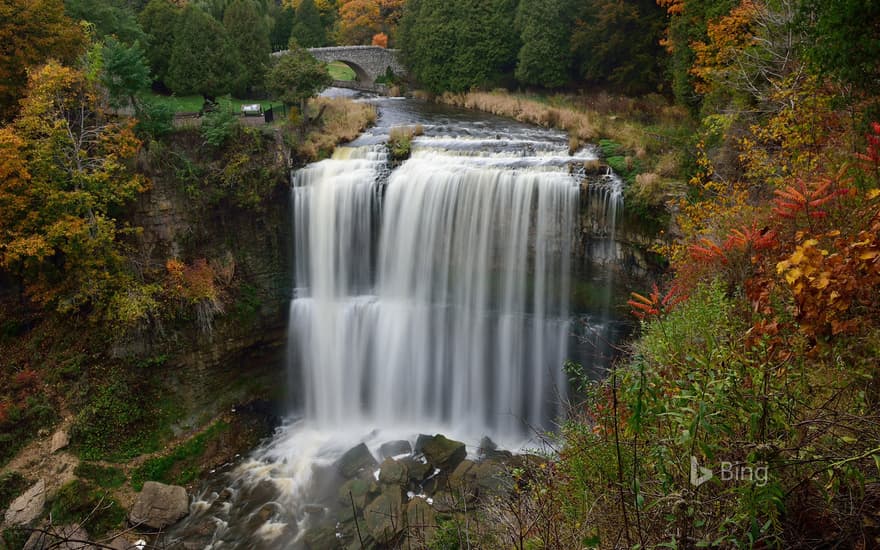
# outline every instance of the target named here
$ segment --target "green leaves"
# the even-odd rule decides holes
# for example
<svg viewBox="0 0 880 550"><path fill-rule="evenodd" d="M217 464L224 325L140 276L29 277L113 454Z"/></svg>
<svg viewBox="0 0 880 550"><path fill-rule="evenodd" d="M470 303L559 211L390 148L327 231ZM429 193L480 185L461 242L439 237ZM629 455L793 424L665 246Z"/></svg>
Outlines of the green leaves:
<svg viewBox="0 0 880 550"><path fill-rule="evenodd" d="M174 92L183 95L196 93L211 98L228 93L233 87L243 68L238 53L231 43L224 27L209 15L201 10L192 6L187 6L180 15L174 34L174 46L171 55L166 83Z"/></svg>

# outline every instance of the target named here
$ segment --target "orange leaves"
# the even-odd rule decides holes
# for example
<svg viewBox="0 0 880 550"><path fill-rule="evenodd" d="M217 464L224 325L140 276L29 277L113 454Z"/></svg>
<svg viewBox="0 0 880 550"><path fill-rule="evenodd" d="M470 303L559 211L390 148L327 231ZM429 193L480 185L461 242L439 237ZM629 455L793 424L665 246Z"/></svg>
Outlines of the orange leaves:
<svg viewBox="0 0 880 550"><path fill-rule="evenodd" d="M685 0L657 0L658 6L666 8L668 15L681 15L684 13L685 5Z"/></svg>
<svg viewBox="0 0 880 550"><path fill-rule="evenodd" d="M733 8L729 14L707 23L708 42L697 41L691 44L695 57L694 63L689 72L696 77L694 88L699 93L705 94L710 92L714 86L722 85L730 79L730 73L739 69L735 60L751 45L753 38L751 28L759 9L753 0L742 0L739 6Z"/></svg>
<svg viewBox="0 0 880 550"><path fill-rule="evenodd" d="M837 198L849 193L848 181L824 178L815 182L807 183L801 179L797 179L795 183L774 191L775 195L773 213L782 218L789 219L795 219L800 213L812 219L820 219L828 217L828 211L824 207Z"/></svg>
<svg viewBox="0 0 880 550"><path fill-rule="evenodd" d="M205 258L201 258L188 265L177 259L169 259L166 263L166 269L168 273L168 288L172 293L192 303L196 303L202 300L216 300L220 292L215 284L215 271Z"/></svg>
<svg viewBox="0 0 880 550"><path fill-rule="evenodd" d="M868 319L875 319L880 308L880 213L877 198L880 194L868 193L866 197L865 209L873 213L867 227L850 236L842 235L840 230L833 230L809 239L802 234L798 235L798 243L793 252L776 265L777 274L782 277L794 297L801 331L813 336L854 331ZM852 311L857 305L862 311Z"/></svg>
<svg viewBox="0 0 880 550"><path fill-rule="evenodd" d="M339 6L339 35L344 44L366 44L374 34L380 32L382 23L379 4L377 0L344 0Z"/></svg>
<svg viewBox="0 0 880 550"><path fill-rule="evenodd" d="M384 33L378 33L373 36L371 44L374 46L378 46L384 48L388 48L388 35Z"/></svg>
<svg viewBox="0 0 880 550"><path fill-rule="evenodd" d="M665 295L662 296L658 287L655 283L652 287L652 291L648 296L644 296L639 293L631 292L631 299L626 302L632 309L632 314L638 318L644 320L654 317L658 317L662 314L667 312L686 299L686 296L680 293L680 289L675 285L670 288Z"/></svg>

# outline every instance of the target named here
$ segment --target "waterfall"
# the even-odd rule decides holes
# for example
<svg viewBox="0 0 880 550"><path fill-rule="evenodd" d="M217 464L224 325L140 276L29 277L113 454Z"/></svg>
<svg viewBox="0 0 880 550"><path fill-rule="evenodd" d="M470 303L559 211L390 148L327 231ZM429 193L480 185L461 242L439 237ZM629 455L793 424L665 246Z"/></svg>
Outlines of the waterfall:
<svg viewBox="0 0 880 550"><path fill-rule="evenodd" d="M314 528L340 531L338 459L362 442L375 457L384 443L401 438L415 443L419 434L441 433L462 441L473 451L484 434L510 450L528 446L532 428L552 428L567 390L562 367L567 358L581 359L589 370L592 357L605 355L612 340L611 266L620 256L614 234L622 199L620 180L612 174L592 179L583 188L585 163L593 164L596 156L590 148L570 156L565 134L420 103L388 100L382 109L378 127L328 159L297 170L292 181L294 288L289 315L288 379L296 411L271 439L203 490L193 505L193 514L171 536L205 548L308 548L306 534ZM424 123L425 135L415 139L412 156L391 172L385 151L389 125ZM589 290L589 304L570 312L573 271ZM598 269L580 273L584 254ZM344 513L355 503L342 502Z"/></svg>
<svg viewBox="0 0 880 550"><path fill-rule="evenodd" d="M382 193L377 177L385 162L381 145L348 150L297 172L293 194L295 222L296 292L290 311L291 370L302 374L293 378L304 396L306 418L325 428L341 427L356 421L378 425L444 425L471 434L522 435L527 426L547 427L559 412L558 404L566 392L561 366L566 358L571 245L579 190L560 153L506 146L499 152L475 146L450 148L448 139L421 139L412 157L390 175Z"/></svg>

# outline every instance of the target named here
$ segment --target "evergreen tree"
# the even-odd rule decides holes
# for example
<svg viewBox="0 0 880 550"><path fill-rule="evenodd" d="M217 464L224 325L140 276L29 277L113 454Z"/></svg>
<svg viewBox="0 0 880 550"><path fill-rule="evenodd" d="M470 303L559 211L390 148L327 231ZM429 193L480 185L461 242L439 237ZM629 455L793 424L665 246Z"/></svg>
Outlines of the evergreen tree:
<svg viewBox="0 0 880 550"><path fill-rule="evenodd" d="M168 0L150 0L139 16L140 24L147 35L146 56L156 80L164 83L167 77L169 64L174 44L174 33L181 10Z"/></svg>
<svg viewBox="0 0 880 550"><path fill-rule="evenodd" d="M125 3L105 0L65 0L65 9L72 19L87 21L93 25L97 37L102 38L114 36L126 44L131 44L138 42L142 44L146 42L146 37L132 8Z"/></svg>
<svg viewBox="0 0 880 550"><path fill-rule="evenodd" d="M880 90L880 19L880 3L873 0L803 0L801 7L801 18L809 29L810 45L807 49L807 57L820 71L831 75L864 91L873 92Z"/></svg>
<svg viewBox="0 0 880 550"><path fill-rule="evenodd" d="M237 94L243 94L257 86L262 85L271 50L269 39L269 33L265 18L260 15L253 0L236 0L225 10L224 25L231 42L243 64L243 68L234 87Z"/></svg>
<svg viewBox="0 0 880 550"><path fill-rule="evenodd" d="M326 32L320 14L313 0L302 0L296 10L294 22L291 35L300 46L307 48L324 46L327 41Z"/></svg>
<svg viewBox="0 0 880 550"><path fill-rule="evenodd" d="M576 70L581 78L590 83L598 85L612 85L614 89L624 93L637 94L659 90L664 80L666 57L660 44L663 37L664 13L654 0L594 0L583 5L578 11L571 39L571 50L574 54ZM678 76L688 78L686 74Z"/></svg>
<svg viewBox="0 0 880 550"><path fill-rule="evenodd" d="M295 18L295 13L294 9L288 6L283 6L275 15L273 24L270 33L270 43L273 51L277 51L285 48L290 39Z"/></svg>
<svg viewBox="0 0 880 550"><path fill-rule="evenodd" d="M229 93L243 69L237 52L228 38L224 27L204 11L189 5L182 12L175 28L174 41L167 77L167 83L171 90L178 94L184 95L196 93L204 96L207 101L212 101L216 96Z"/></svg>
<svg viewBox="0 0 880 550"><path fill-rule="evenodd" d="M400 41L405 61L414 77L432 92L463 91L473 87L496 84L513 73L520 41L512 22L515 18L516 0L451 0L447 2L437 2L422 0L412 0L407 4L400 28Z"/></svg>
<svg viewBox="0 0 880 550"><path fill-rule="evenodd" d="M570 16L570 4L568 0L522 0L517 11L517 26L520 30L523 45L519 52L515 74L520 83L551 88L562 86L568 79L570 62L569 41L571 23Z"/></svg>

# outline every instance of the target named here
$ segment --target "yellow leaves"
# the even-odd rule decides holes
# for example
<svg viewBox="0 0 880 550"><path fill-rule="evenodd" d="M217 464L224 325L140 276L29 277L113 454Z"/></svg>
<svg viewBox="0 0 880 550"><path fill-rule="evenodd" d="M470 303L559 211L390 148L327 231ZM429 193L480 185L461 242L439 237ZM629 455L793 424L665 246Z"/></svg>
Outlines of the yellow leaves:
<svg viewBox="0 0 880 550"><path fill-rule="evenodd" d="M880 196L880 188L875 188L867 191L866 196L867 200L872 200Z"/></svg>

